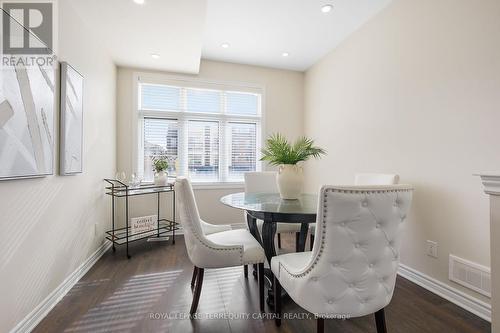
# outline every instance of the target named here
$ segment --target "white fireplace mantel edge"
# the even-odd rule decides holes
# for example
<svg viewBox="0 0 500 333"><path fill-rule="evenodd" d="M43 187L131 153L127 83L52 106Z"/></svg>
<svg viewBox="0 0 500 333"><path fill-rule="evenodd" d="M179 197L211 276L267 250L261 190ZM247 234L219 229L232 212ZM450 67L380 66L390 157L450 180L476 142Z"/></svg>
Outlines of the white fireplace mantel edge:
<svg viewBox="0 0 500 333"><path fill-rule="evenodd" d="M485 173L475 174L476 176L480 176L485 189L485 193L492 195L496 195L500 196L500 172L487 172Z"/></svg>

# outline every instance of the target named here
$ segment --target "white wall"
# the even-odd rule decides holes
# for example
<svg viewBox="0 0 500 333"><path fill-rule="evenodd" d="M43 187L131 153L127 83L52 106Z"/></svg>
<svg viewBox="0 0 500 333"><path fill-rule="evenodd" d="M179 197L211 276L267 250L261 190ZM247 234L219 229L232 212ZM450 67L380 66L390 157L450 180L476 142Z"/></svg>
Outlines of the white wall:
<svg viewBox="0 0 500 333"><path fill-rule="evenodd" d="M116 67L98 42L98 36L89 35L88 31L72 8L65 1L59 1L59 59L67 61L85 76L84 105L84 171L82 175L64 177L56 175L38 179L3 181L0 185L0 332L8 332L30 312L102 244L105 230L109 223L109 203L103 195L103 178L114 175L116 162L115 99ZM98 223L99 234L94 236L94 223Z"/></svg>
<svg viewBox="0 0 500 333"><path fill-rule="evenodd" d="M491 247L491 271L493 279L492 282L492 332L500 332L500 279L498 278L500 275L500 255L499 257L500 249L500 195L496 194L490 196L491 236L490 235Z"/></svg>
<svg viewBox="0 0 500 333"><path fill-rule="evenodd" d="M219 62L202 60L199 74L191 77L216 81L224 81L248 83L263 86L265 90L265 104L264 117L265 133L270 134L279 131L292 139L303 134L303 73L298 72ZM132 127L137 125L132 123L133 101L133 72L142 72L161 73L136 69L124 68L119 67L117 83L118 129L117 135L118 155L118 170L124 170L129 176L135 168L133 164L133 148ZM240 211L223 206L219 200L222 196L230 193L243 191L243 187L234 189L197 189L195 193L202 218L209 222L220 224L236 224L244 222ZM134 198L131 210L132 217L156 213L156 202L154 197L146 198ZM167 212L166 201L162 211ZM173 74L177 77L182 75Z"/></svg>
<svg viewBox="0 0 500 333"><path fill-rule="evenodd" d="M307 71L305 85L305 132L328 150L328 156L321 161L309 163L306 174L310 190L316 190L321 183L351 183L355 172L394 172L401 175L402 182L413 184L415 189L412 213L406 225L401 258L402 263L457 288L456 284L448 281L448 254L453 254L487 266L490 265L489 243L488 203L479 186L479 179L471 174L481 170L497 170L500 163L498 144L500 140L500 42L500 2L493 0L472 1L468 0L394 0L390 5L319 62ZM425 255L426 239L437 241L439 245L439 260ZM475 292L466 291L474 296L489 301Z"/></svg>

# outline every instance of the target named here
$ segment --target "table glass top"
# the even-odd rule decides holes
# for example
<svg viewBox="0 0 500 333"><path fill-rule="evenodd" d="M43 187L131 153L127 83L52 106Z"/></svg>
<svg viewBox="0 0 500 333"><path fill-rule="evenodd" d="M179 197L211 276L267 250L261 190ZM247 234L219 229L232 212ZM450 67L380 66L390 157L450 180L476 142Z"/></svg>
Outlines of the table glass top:
<svg viewBox="0 0 500 333"><path fill-rule="evenodd" d="M272 213L293 214L317 214L317 195L309 194L302 194L300 198L296 200L287 200L281 199L279 193L257 193L247 194L242 192L228 195L221 198L222 203L228 206L248 211Z"/></svg>

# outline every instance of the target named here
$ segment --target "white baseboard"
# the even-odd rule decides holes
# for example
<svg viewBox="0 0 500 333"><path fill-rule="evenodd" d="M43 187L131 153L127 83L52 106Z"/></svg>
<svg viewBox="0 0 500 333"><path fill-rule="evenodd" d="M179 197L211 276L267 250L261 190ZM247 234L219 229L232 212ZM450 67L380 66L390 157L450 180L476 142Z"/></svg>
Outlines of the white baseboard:
<svg viewBox="0 0 500 333"><path fill-rule="evenodd" d="M175 234L176 236L179 235L184 235L184 231L182 227L182 226L179 225L177 230L175 230ZM167 236L172 236L172 232L168 232L164 234Z"/></svg>
<svg viewBox="0 0 500 333"><path fill-rule="evenodd" d="M67 293L89 270L111 246L110 242L106 241L84 262L69 276L53 291L32 311L9 332L12 333L20 333L31 332L41 321L55 306Z"/></svg>
<svg viewBox="0 0 500 333"><path fill-rule="evenodd" d="M491 305L466 294L463 292L446 284L400 263L398 274L402 277L449 301L487 321L491 322Z"/></svg>

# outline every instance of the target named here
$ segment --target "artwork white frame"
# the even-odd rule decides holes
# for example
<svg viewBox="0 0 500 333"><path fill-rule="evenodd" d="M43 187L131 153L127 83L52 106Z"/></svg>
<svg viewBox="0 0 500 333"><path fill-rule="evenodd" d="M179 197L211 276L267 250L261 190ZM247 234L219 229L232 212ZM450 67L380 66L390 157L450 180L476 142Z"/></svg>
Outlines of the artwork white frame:
<svg viewBox="0 0 500 333"><path fill-rule="evenodd" d="M60 175L71 175L78 174L83 172L83 110L84 78L79 72L66 62L61 62L61 80L60 103Z"/></svg>
<svg viewBox="0 0 500 333"><path fill-rule="evenodd" d="M54 68L50 67L28 66L1 66L0 71L0 180L5 180L42 177L54 174L55 106L55 95L56 77Z"/></svg>

